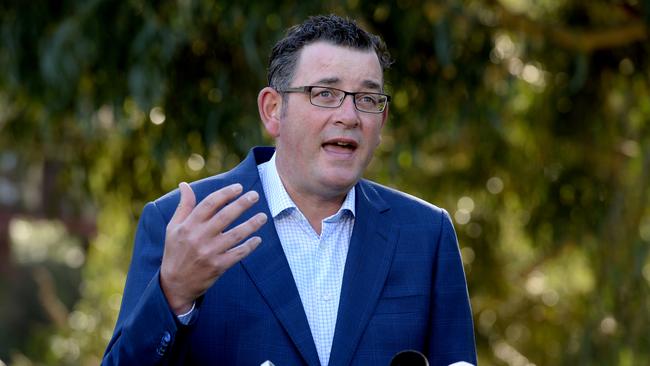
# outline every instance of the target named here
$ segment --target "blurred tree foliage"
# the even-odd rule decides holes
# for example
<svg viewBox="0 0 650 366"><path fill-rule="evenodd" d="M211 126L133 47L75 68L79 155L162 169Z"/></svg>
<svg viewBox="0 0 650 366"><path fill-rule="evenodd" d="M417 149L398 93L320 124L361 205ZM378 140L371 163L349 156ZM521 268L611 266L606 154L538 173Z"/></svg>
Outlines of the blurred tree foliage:
<svg viewBox="0 0 650 366"><path fill-rule="evenodd" d="M650 200L650 49L648 39L650 0L581 1L483 0L443 1L226 1L188 0L166 1L6 1L0 3L0 233L4 256L0 292L0 359L11 364L97 365L114 326L131 251L134 228L144 203L176 187L179 181L197 179L233 167L251 146L271 142L263 136L256 109L256 94L265 84L265 67L270 48L288 26L301 22L307 15L332 12L352 17L383 36L397 61L387 75L388 90L394 97L382 144L367 176L419 196L448 209L454 217L470 286L481 365L637 365L650 363ZM41 219L59 222L79 244L70 244L62 262L48 256L18 264L15 258L21 242L42 243L32 234Z"/></svg>

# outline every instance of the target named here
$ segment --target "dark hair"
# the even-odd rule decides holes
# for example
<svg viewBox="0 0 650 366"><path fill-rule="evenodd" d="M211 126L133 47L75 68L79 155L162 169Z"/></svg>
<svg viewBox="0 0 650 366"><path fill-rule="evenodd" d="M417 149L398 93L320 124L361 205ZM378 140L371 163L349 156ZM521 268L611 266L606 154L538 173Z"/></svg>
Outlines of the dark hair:
<svg viewBox="0 0 650 366"><path fill-rule="evenodd" d="M268 82L271 87L277 90L282 90L288 87L293 77L300 50L307 45L319 41L326 41L338 46L344 46L362 50L375 50L383 71L389 67L392 61L384 43L379 36L370 33L361 28L352 20L331 14L314 16L310 17L304 22L288 29L284 38L279 41L273 48L269 59Z"/></svg>

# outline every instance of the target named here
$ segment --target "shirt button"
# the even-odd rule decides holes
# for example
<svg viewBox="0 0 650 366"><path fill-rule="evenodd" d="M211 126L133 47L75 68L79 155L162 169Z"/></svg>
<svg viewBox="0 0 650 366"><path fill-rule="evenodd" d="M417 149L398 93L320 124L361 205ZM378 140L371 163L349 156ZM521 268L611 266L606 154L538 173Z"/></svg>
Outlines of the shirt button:
<svg viewBox="0 0 650 366"><path fill-rule="evenodd" d="M328 301L332 300L332 298L331 294L327 293L322 295L322 300L324 301Z"/></svg>

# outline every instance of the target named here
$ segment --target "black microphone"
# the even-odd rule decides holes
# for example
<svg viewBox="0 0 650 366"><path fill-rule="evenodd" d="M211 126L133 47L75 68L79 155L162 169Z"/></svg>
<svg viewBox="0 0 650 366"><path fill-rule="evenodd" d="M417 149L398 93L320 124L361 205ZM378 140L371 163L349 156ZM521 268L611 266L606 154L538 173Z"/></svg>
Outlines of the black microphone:
<svg viewBox="0 0 650 366"><path fill-rule="evenodd" d="M389 366L429 366L427 358L421 353L415 350L405 350L396 354L392 359Z"/></svg>

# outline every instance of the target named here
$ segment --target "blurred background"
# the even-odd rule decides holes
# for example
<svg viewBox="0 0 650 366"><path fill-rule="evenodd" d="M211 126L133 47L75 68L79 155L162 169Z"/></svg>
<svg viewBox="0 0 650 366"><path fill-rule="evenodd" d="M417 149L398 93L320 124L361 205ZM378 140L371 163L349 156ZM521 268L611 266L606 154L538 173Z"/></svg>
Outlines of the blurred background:
<svg viewBox="0 0 650 366"><path fill-rule="evenodd" d="M266 62L272 46L288 27L310 15L331 12L356 18L366 28L383 36L396 62L387 75L387 91L394 96L382 143L366 176L421 197L450 211L457 229L474 312L480 365L650 365L650 122L650 0L474 0L452 1L381 0L277 1L138 0L32 1L6 0L0 6L0 365L98 365L115 323L132 249L133 232L143 205L187 180L196 180L234 167L252 146L272 143L262 132L256 107L256 94L266 83Z"/></svg>

